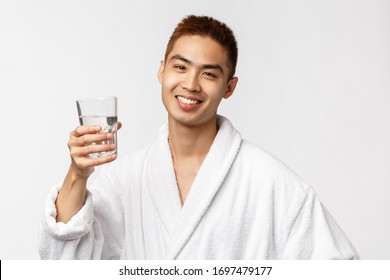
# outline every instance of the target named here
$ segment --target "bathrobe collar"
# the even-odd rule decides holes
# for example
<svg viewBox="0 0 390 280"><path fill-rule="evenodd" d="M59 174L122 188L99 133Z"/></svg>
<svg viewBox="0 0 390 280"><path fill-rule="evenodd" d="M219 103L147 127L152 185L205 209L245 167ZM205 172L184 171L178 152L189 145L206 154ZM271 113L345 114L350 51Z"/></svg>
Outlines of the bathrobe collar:
<svg viewBox="0 0 390 280"><path fill-rule="evenodd" d="M170 240L167 246L167 259L175 259L178 255L194 231L206 212L215 195L222 184L239 150L241 142L241 136L238 131L234 128L228 119L218 114L217 118L218 132L208 153L204 160L192 185L189 193L183 206L181 204L180 197L176 180L171 153L168 141L168 125L164 125L161 129L158 141L153 144L149 150L145 163L145 175L143 180L150 191L154 205L166 229L170 236Z"/></svg>

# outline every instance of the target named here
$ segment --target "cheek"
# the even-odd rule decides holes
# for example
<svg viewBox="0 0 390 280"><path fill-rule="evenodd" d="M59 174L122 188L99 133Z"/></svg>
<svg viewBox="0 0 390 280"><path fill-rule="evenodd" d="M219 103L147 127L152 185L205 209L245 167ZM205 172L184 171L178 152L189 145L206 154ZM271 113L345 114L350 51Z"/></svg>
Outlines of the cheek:
<svg viewBox="0 0 390 280"><path fill-rule="evenodd" d="M161 88L163 96L169 94L171 88L170 84L169 80L168 82L165 78L162 80L162 84Z"/></svg>
<svg viewBox="0 0 390 280"><path fill-rule="evenodd" d="M223 97L224 97L226 90L226 86L221 85L217 85L213 84L214 85L209 85L209 87L206 87L204 88L205 92L208 92L209 98L213 100L213 102L218 102L218 104Z"/></svg>
<svg viewBox="0 0 390 280"><path fill-rule="evenodd" d="M168 72L164 75L163 75L162 79L162 83L165 88L169 88L173 86L175 86L175 84L178 84L180 76L179 78L178 76Z"/></svg>
<svg viewBox="0 0 390 280"><path fill-rule="evenodd" d="M174 94L174 92L177 86L177 79L176 81L173 77L172 79L172 75L168 76L169 75L165 75L162 80L162 84L161 88L162 94L162 98L165 105L166 105L170 102L172 102L171 98Z"/></svg>

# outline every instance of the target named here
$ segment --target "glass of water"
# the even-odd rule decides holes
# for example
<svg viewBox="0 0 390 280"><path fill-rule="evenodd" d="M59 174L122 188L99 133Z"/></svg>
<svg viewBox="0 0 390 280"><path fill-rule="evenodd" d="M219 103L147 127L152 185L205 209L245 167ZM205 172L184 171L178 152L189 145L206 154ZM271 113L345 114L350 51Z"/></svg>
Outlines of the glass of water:
<svg viewBox="0 0 390 280"><path fill-rule="evenodd" d="M92 142L91 145L102 144L117 144L117 97L109 96L111 97L106 97L90 98L80 99L76 101L80 125L97 125L103 128L99 133L113 133L113 138L109 140L100 142ZM117 154L117 147L114 151L102 152L90 154L89 155L90 158L95 158L102 157L113 154Z"/></svg>

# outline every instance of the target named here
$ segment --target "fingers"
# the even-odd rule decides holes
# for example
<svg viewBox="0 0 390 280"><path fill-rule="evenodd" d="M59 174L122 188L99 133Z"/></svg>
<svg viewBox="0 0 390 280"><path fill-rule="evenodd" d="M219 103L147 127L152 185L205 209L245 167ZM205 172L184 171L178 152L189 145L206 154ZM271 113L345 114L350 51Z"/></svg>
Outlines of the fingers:
<svg viewBox="0 0 390 280"><path fill-rule="evenodd" d="M81 145L79 146L87 145L93 142L97 143L100 142L113 139L114 136L113 133L108 133L102 132L102 128L99 126L80 126L70 133L70 142L73 142L68 144L69 147L72 144ZM117 126L117 130L118 130L122 127L122 123L118 122ZM102 133L97 133L100 132Z"/></svg>
<svg viewBox="0 0 390 280"><path fill-rule="evenodd" d="M109 153L115 151L117 145L113 144L91 144L91 145L79 147L75 147L71 150L71 154L72 158L89 156L88 155L90 154L101 153Z"/></svg>
<svg viewBox="0 0 390 280"><path fill-rule="evenodd" d="M109 141L113 139L113 133L100 133L98 134L85 134L79 137L71 136L70 141L70 145L81 146L90 145L88 144L95 143L100 143L105 141Z"/></svg>
<svg viewBox="0 0 390 280"><path fill-rule="evenodd" d="M117 158L117 154L111 154L116 150L116 145L112 143L114 139L114 132L106 133L102 131L102 127L94 125L87 126L79 126L70 133L70 137L68 144L73 165L77 170L79 174L89 174L93 172L93 167L111 162ZM99 154L99 153L108 154L107 156L92 158L89 157L90 155ZM118 122L117 129L118 130L122 127L122 123Z"/></svg>
<svg viewBox="0 0 390 280"><path fill-rule="evenodd" d="M114 161L117 157L117 155L116 154L112 154L104 157L92 159L90 159L90 164L91 162L92 166L97 166L108 163Z"/></svg>
<svg viewBox="0 0 390 280"><path fill-rule="evenodd" d="M104 157L93 158L83 157L78 157L74 158L74 162L79 169L84 170L91 168L114 161L117 157L116 153L111 155L108 155Z"/></svg>
<svg viewBox="0 0 390 280"><path fill-rule="evenodd" d="M102 129L102 127L94 125L90 125L88 126L79 126L73 131L70 134L71 137L78 137L82 136L86 134L95 134L101 131Z"/></svg>

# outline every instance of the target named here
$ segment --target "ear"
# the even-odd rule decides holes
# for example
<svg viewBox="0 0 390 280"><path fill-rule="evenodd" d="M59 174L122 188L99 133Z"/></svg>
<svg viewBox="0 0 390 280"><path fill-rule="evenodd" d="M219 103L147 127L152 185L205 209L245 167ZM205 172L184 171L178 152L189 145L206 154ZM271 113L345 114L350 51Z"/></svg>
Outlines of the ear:
<svg viewBox="0 0 390 280"><path fill-rule="evenodd" d="M225 94L223 97L224 99L228 99L233 93L235 89L238 82L238 77L233 77L228 83Z"/></svg>
<svg viewBox="0 0 390 280"><path fill-rule="evenodd" d="M164 70L165 65L165 61L163 60L161 60L160 65L158 72L158 79L160 83L161 85L162 83L162 78Z"/></svg>

